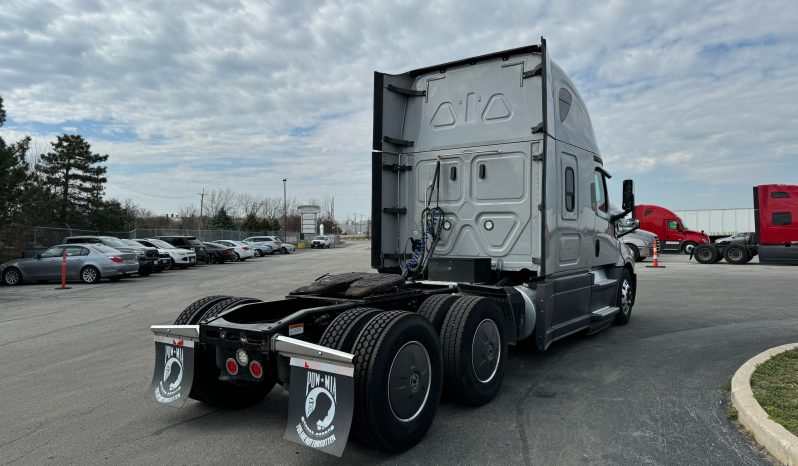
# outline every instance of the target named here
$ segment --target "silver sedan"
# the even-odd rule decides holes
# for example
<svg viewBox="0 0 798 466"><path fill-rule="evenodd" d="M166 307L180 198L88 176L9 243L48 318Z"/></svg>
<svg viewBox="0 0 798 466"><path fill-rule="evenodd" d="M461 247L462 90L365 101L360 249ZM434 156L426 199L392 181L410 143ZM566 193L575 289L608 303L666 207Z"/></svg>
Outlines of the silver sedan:
<svg viewBox="0 0 798 466"><path fill-rule="evenodd" d="M114 281L128 274L136 273L139 267L138 258L135 253L123 253L108 246L97 244L69 244L53 246L34 257L10 261L0 265L0 280L3 284L11 286L20 284L24 281L39 281L43 282L61 279L63 255L66 251L66 279L71 281L80 280L86 283L96 283L102 278L107 278Z"/></svg>

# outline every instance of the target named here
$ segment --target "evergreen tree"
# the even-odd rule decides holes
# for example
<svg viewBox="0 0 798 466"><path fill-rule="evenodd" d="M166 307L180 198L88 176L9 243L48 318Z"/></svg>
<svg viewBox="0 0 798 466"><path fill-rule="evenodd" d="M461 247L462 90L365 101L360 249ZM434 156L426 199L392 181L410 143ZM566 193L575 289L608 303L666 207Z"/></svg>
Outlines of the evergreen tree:
<svg viewBox="0 0 798 466"><path fill-rule="evenodd" d="M0 137L0 224L7 224L16 219L20 216L26 203L26 193L30 180L28 163L25 159L30 143L30 136L8 146ZM2 96L0 99L0 128L4 125L6 117Z"/></svg>
<svg viewBox="0 0 798 466"><path fill-rule="evenodd" d="M236 229L236 225L232 217L228 215L224 208L220 208L217 212L212 218L209 226L213 229L218 229L231 230Z"/></svg>
<svg viewBox="0 0 798 466"><path fill-rule="evenodd" d="M58 137L57 141L52 143L52 151L41 156L41 171L44 176L45 184L51 187L54 191L58 200L58 217L61 222L74 221L81 221L100 205L104 189L104 184L107 180L105 176L108 167L100 164L107 161L109 155L103 155L92 152L90 144L79 135L71 135L65 134Z"/></svg>

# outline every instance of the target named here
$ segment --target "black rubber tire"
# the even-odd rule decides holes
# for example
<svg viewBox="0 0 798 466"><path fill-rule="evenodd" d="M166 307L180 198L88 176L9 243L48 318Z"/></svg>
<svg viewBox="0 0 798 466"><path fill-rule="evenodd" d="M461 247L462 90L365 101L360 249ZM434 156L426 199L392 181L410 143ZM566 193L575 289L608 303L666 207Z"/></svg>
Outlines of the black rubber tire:
<svg viewBox="0 0 798 466"><path fill-rule="evenodd" d="M231 298L230 296L222 295L212 295L196 300L183 310L174 322L174 325L192 325L194 321L199 322L197 315L205 312L207 308L223 300Z"/></svg>
<svg viewBox="0 0 798 466"><path fill-rule="evenodd" d="M447 314L451 308L453 303L461 296L449 294L437 294L426 299L417 310L418 314L426 318L440 335L442 326Z"/></svg>
<svg viewBox="0 0 798 466"><path fill-rule="evenodd" d="M318 344L330 348L351 353L351 351L360 332L370 320L382 311L378 309L370 308L355 308L346 311L341 314L332 321L325 330Z"/></svg>
<svg viewBox="0 0 798 466"><path fill-rule="evenodd" d="M439 338L428 321L415 313L399 311L386 311L371 319L361 332L354 346L354 378L355 404L352 431L354 436L366 445L393 452L401 452L413 447L423 438L433 421L438 408L443 381L442 362ZM419 392L412 397L421 402L415 414L403 420L399 419L391 404L389 392L391 374L400 352L408 345L416 345L424 350L427 356L426 361L417 364L423 367L429 362L417 386L423 393ZM395 381L408 386L405 377L395 375ZM424 377L429 377L425 384Z"/></svg>
<svg viewBox="0 0 798 466"><path fill-rule="evenodd" d="M23 280L21 272L15 267L10 267L3 270L2 283L7 286L15 286L21 284ZM15 274L16 280L13 280L8 273Z"/></svg>
<svg viewBox="0 0 798 466"><path fill-rule="evenodd" d="M242 304L257 302L261 300L253 298L229 297L208 307L199 322L206 321L216 317L235 306Z"/></svg>
<svg viewBox="0 0 798 466"><path fill-rule="evenodd" d="M146 263L143 267L140 265L138 273L139 276L148 276L152 273L153 269L153 267L152 263Z"/></svg>
<svg viewBox="0 0 798 466"><path fill-rule="evenodd" d="M101 277L99 270L95 267L90 265L82 268L80 272L80 278L83 283L90 284L94 284L100 281ZM90 271L88 270L94 270L95 273L92 277L91 275L87 276L84 272Z"/></svg>
<svg viewBox="0 0 798 466"><path fill-rule="evenodd" d="M289 254L288 250L286 249L288 248L282 247L281 250L281 254Z"/></svg>
<svg viewBox="0 0 798 466"><path fill-rule="evenodd" d="M697 245L695 242L691 241L686 241L682 246L682 252L685 254L690 254L691 250L695 251L694 250Z"/></svg>
<svg viewBox="0 0 798 466"><path fill-rule="evenodd" d="M441 333L441 343L444 363L445 383L445 391L448 397L463 404L474 406L482 405L492 400L499 391L504 375L507 356L507 341L504 331L502 311L494 301L483 297L469 296L461 296L454 302L443 323ZM486 321L493 321L498 338L490 345L492 358L486 360L493 366L493 358L496 358L495 368L491 375L484 381L477 376L473 353L475 343L487 335L483 330L478 331ZM499 355L495 356L497 345Z"/></svg>
<svg viewBox="0 0 798 466"><path fill-rule="evenodd" d="M616 314L613 323L615 325L626 325L630 321L634 303L636 290L635 287L635 283L632 279L632 274L628 269L624 268L618 283L618 288L616 304L619 308L619 310ZM628 298L629 299L628 308L624 306L624 283L628 283L630 295Z"/></svg>
<svg viewBox="0 0 798 466"><path fill-rule="evenodd" d="M234 252L235 258L235 262L237 262L241 261L241 259L240 255L236 252Z"/></svg>
<svg viewBox="0 0 798 466"><path fill-rule="evenodd" d="M189 397L202 402L225 409L241 409L255 404L263 399L272 389L276 383L274 376L271 372L265 370L263 380L255 384L236 384L219 380L220 369L216 365L216 356L215 347L199 344L195 347L194 362L194 379ZM227 296L215 295L200 299L188 306L175 321L175 325L195 325L209 318L209 314L213 312L219 313L250 298L235 298ZM226 307L221 305L227 303Z"/></svg>
<svg viewBox="0 0 798 466"><path fill-rule="evenodd" d="M744 264L749 260L749 254L747 248L743 246L732 244L725 249L723 256L726 261L731 264L739 265Z"/></svg>
<svg viewBox="0 0 798 466"><path fill-rule="evenodd" d="M640 262L641 258L639 250L636 246L632 245L627 245L630 249L633 255L634 261L636 262Z"/></svg>
<svg viewBox="0 0 798 466"><path fill-rule="evenodd" d="M709 244L702 244L697 246L693 251L693 256L697 262L704 264L709 264L717 262L717 260L719 253L715 245Z"/></svg>

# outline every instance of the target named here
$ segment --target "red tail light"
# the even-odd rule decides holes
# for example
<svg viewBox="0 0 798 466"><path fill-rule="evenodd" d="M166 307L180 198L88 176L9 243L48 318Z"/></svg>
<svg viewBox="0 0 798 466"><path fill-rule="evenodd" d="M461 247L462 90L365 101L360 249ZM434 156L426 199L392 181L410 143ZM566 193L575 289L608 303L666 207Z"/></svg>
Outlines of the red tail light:
<svg viewBox="0 0 798 466"><path fill-rule="evenodd" d="M258 379L262 377L263 373L263 369L261 365L258 361L253 360L250 364L250 372L253 377Z"/></svg>
<svg viewBox="0 0 798 466"><path fill-rule="evenodd" d="M115 257L110 257L110 260L115 263L122 263L123 261L124 260L120 257L114 256Z"/></svg>
<svg viewBox="0 0 798 466"><path fill-rule="evenodd" d="M232 358L228 358L226 361L226 368L229 374L232 375L236 375L238 372L238 363Z"/></svg>
<svg viewBox="0 0 798 466"><path fill-rule="evenodd" d="M225 254L229 254L231 253L231 249L225 249L224 252Z"/></svg>
<svg viewBox="0 0 798 466"><path fill-rule="evenodd" d="M247 246L242 247L243 250L248 251L250 248Z"/></svg>

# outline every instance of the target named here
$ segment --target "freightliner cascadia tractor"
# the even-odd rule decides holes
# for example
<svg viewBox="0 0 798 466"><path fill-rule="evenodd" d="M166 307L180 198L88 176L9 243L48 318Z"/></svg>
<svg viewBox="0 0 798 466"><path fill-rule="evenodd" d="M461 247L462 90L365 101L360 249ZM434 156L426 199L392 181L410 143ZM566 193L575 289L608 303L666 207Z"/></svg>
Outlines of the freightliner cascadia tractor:
<svg viewBox="0 0 798 466"><path fill-rule="evenodd" d="M623 212L610 215L606 180L611 176L604 166L585 104L570 79L549 57L543 38L540 44L433 66L395 75L375 73L373 143L373 234L371 263L378 273L344 273L324 276L276 301L213 295L190 304L171 325L155 325L156 364L149 394L154 401L180 407L188 398L220 407L241 408L259 402L278 384L289 391L289 411L285 439L340 456L351 432L363 444L397 453L420 442L433 421L443 391L453 401L474 407L490 402L499 392L507 366L508 346L532 338L541 352L555 341L578 332L595 333L610 326L629 323L635 299L634 257L616 236L616 223L632 232L635 222L621 219L635 207L632 181L623 182Z"/></svg>

